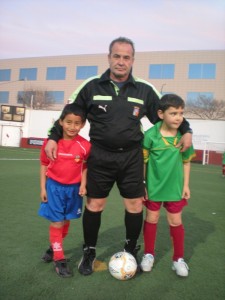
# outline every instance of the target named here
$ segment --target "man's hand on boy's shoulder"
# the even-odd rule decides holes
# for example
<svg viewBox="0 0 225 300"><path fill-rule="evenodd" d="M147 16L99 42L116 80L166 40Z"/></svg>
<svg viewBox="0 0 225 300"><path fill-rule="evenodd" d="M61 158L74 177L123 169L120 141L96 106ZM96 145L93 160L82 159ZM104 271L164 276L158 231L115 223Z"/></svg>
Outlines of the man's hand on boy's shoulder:
<svg viewBox="0 0 225 300"><path fill-rule="evenodd" d="M47 156L49 159L54 161L57 157L57 142L53 140L49 139L45 147L45 151Z"/></svg>
<svg viewBox="0 0 225 300"><path fill-rule="evenodd" d="M181 152L185 152L187 149L191 147L192 143L192 134L188 132L184 134L183 135L180 141L176 146L178 148L182 147L181 148Z"/></svg>

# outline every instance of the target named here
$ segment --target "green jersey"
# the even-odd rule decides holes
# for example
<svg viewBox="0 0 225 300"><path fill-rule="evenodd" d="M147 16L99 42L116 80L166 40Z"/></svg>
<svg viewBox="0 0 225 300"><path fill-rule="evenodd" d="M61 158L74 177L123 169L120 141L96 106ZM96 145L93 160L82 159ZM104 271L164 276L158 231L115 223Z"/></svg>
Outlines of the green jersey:
<svg viewBox="0 0 225 300"><path fill-rule="evenodd" d="M161 121L145 132L143 144L144 160L146 164L146 186L149 199L153 201L180 201L182 197L183 185L184 178L183 173L183 163L188 162L196 155L192 146L184 152L180 152L180 148L175 147L182 137L178 130L176 137L163 137L160 132L162 121Z"/></svg>

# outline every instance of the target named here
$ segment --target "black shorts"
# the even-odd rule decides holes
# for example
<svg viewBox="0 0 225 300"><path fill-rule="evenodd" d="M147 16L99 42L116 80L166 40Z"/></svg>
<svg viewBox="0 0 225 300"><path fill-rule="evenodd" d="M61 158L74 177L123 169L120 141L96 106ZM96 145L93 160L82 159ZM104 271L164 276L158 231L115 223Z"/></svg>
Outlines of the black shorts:
<svg viewBox="0 0 225 300"><path fill-rule="evenodd" d="M142 148L139 146L135 149L123 152L115 152L107 151L92 144L91 152L87 164L88 169L87 174L87 196L91 198L106 198L111 190L116 181L121 196L124 198L136 198L144 196L145 190L143 182L143 157Z"/></svg>

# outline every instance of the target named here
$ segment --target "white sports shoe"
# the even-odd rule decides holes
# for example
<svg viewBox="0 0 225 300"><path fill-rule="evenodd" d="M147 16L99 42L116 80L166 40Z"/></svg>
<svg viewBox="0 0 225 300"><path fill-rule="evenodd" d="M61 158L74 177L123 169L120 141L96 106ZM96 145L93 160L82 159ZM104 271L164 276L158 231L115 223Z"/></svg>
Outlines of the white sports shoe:
<svg viewBox="0 0 225 300"><path fill-rule="evenodd" d="M150 272L152 269L154 262L154 256L151 254L144 254L140 265L142 270L142 271L146 272Z"/></svg>
<svg viewBox="0 0 225 300"><path fill-rule="evenodd" d="M185 262L183 258L179 258L181 259L178 259L178 261L173 261L172 270L176 271L176 273L178 276L187 277L188 275L189 268L187 264Z"/></svg>

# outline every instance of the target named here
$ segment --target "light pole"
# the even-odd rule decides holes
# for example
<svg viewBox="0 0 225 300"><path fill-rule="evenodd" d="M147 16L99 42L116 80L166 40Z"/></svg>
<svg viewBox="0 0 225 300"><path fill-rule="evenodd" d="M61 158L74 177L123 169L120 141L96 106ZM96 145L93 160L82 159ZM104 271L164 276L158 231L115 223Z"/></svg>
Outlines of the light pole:
<svg viewBox="0 0 225 300"><path fill-rule="evenodd" d="M4 82L0 82L0 85L13 83L14 82L25 81L25 79L18 79L20 80L8 81Z"/></svg>
<svg viewBox="0 0 225 300"><path fill-rule="evenodd" d="M161 87L161 91L160 91L162 95L163 89L163 88L166 84L167 83L163 83Z"/></svg>

